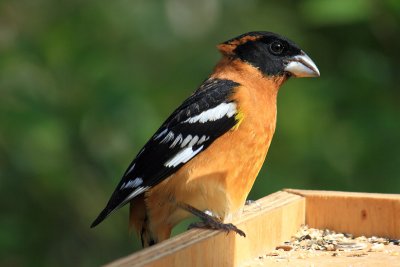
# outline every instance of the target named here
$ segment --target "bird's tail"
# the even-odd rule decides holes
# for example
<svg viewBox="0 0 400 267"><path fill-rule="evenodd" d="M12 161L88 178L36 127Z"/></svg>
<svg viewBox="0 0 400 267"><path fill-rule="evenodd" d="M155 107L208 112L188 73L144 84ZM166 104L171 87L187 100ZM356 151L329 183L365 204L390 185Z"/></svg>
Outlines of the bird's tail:
<svg viewBox="0 0 400 267"><path fill-rule="evenodd" d="M111 213L125 205L128 201L125 201L127 195L123 195L116 189L113 193L108 202L105 208L104 208L93 222L90 227L92 228L98 225L99 224L111 214ZM118 184L117 189L119 186Z"/></svg>
<svg viewBox="0 0 400 267"><path fill-rule="evenodd" d="M103 209L96 219L93 221L90 227L91 228L95 227L96 226L101 223L104 219L108 217L114 209L109 208L107 204L107 207Z"/></svg>
<svg viewBox="0 0 400 267"><path fill-rule="evenodd" d="M105 219L114 211L126 204L126 202L123 202L121 197L122 196L118 194L117 190L115 190L108 202L105 208L104 208L93 222L90 227L92 228L96 226L102 222Z"/></svg>

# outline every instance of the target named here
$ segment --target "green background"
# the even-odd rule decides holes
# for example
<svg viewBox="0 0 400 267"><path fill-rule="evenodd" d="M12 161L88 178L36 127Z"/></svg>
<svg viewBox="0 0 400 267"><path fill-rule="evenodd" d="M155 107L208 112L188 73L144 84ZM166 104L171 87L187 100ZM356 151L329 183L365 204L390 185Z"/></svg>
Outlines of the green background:
<svg viewBox="0 0 400 267"><path fill-rule="evenodd" d="M208 75L219 58L215 45L244 32L258 30L274 31L290 38L300 45L318 65L322 76L317 79L291 79L281 89L278 101L278 126L267 160L250 195L253 200L283 188L297 188L400 193L400 33L400 1L394 0L320 0L287 1L235 0L101 1L1 0L0 8L0 266L95 266L126 255L139 248L137 238L127 232L127 208L121 209L97 228L89 230L89 225L103 207L127 166L142 146L164 120Z"/></svg>

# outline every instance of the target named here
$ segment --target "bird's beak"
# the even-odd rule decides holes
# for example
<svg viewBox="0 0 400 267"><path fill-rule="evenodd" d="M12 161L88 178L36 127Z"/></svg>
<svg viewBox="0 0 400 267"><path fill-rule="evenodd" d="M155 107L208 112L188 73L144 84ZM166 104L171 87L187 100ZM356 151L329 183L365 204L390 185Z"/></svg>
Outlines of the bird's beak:
<svg viewBox="0 0 400 267"><path fill-rule="evenodd" d="M320 73L316 65L311 59L308 55L301 51L301 54L292 57L287 60L285 69L284 70L289 73L296 77L319 77Z"/></svg>

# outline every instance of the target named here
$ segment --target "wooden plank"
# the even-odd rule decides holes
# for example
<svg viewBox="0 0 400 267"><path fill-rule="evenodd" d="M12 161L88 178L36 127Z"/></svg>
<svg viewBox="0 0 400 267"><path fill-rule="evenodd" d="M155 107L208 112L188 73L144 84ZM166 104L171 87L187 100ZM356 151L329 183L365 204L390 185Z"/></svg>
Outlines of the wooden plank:
<svg viewBox="0 0 400 267"><path fill-rule="evenodd" d="M278 192L257 201L260 206L253 204L246 212L239 222L239 228L246 232L248 238L236 238L235 250L234 254L235 258L235 266L241 265L241 263L248 259L261 254L276 247L276 245L288 240L293 234L297 232L300 226L305 223L305 203L304 198L295 198L293 194L283 194L283 192Z"/></svg>
<svg viewBox="0 0 400 267"><path fill-rule="evenodd" d="M247 237L244 238L233 233L227 235L223 232L198 229L191 230L149 248L144 249L131 255L116 261L108 265L109 267L138 266L197 266L201 267L206 266L239 266L245 261L262 254L273 248L278 244L291 237L305 221L305 198L298 195L280 191L258 200L253 204L245 207L243 214L240 220L233 223L246 233Z"/></svg>
<svg viewBox="0 0 400 267"><path fill-rule="evenodd" d="M306 222L310 227L322 229L326 228L341 232L346 232L358 236L364 235L367 236L379 236L400 239L400 194L355 193L326 191L301 190L287 189L284 191L306 197Z"/></svg>

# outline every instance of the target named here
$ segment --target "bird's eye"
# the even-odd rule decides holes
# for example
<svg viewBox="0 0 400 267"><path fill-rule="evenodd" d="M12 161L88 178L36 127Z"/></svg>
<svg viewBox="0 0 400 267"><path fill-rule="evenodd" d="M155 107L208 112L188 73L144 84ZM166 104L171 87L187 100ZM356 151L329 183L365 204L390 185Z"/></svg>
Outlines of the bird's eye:
<svg viewBox="0 0 400 267"><path fill-rule="evenodd" d="M281 42L277 41L275 41L271 43L269 47L272 54L273 53L274 55L278 55L282 54L283 50L284 50L284 46Z"/></svg>

